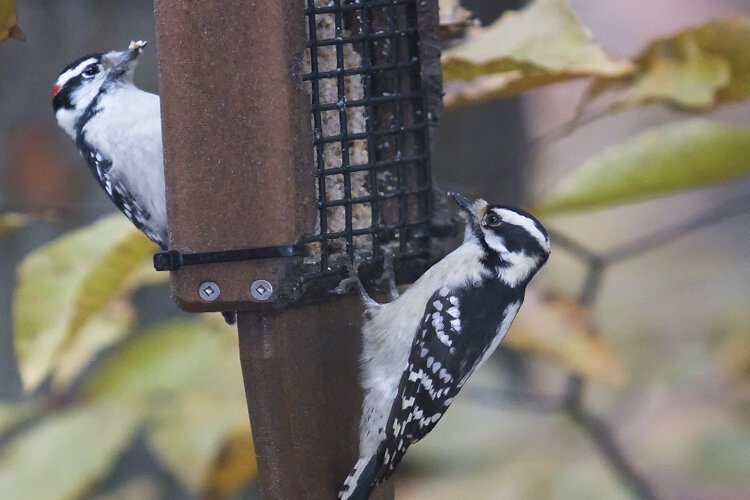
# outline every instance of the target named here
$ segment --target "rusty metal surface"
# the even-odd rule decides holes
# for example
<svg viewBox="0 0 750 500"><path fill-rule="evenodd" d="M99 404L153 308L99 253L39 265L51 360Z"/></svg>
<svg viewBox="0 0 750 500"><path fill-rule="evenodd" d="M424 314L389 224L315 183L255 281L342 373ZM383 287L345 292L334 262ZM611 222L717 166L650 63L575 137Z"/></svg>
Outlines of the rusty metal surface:
<svg viewBox="0 0 750 500"><path fill-rule="evenodd" d="M417 23L419 34L419 49L422 72L421 84L427 100L428 118L430 125L430 137L434 138L443 110L443 88L441 58L441 42L439 34L439 17L438 2L434 0L419 0L417 7Z"/></svg>
<svg viewBox="0 0 750 500"><path fill-rule="evenodd" d="M279 0L271 2L232 0L218 4L191 0L155 0L158 39L168 213L171 247L184 253L290 244L314 230L314 182L308 97L300 84L297 68L304 49L306 35L302 14L303 4L298 0ZM172 293L181 308L192 311L247 309L256 303L249 294L249 284L258 279L266 279L274 285L274 299L289 293L291 285L282 281L299 262L299 257L190 267L172 273ZM220 298L209 305L198 297L199 284L210 279L221 287Z"/></svg>
<svg viewBox="0 0 750 500"><path fill-rule="evenodd" d="M358 443L357 430L362 395L357 383L360 342L359 332L362 308L357 298L349 296L320 305L296 308L270 315L243 313L239 314L240 352L261 482L263 498L277 500L330 500L336 498L337 492L356 460ZM373 500L388 500L393 498L393 481L376 488Z"/></svg>

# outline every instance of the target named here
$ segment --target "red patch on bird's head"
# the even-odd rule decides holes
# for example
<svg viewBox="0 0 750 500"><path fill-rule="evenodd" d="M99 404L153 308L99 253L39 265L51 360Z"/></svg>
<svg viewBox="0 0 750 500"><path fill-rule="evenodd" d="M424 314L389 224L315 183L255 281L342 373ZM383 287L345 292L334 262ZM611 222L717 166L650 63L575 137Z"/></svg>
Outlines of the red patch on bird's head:
<svg viewBox="0 0 750 500"><path fill-rule="evenodd" d="M55 97L59 92L61 88L60 85L56 84L53 87L52 93L52 97Z"/></svg>

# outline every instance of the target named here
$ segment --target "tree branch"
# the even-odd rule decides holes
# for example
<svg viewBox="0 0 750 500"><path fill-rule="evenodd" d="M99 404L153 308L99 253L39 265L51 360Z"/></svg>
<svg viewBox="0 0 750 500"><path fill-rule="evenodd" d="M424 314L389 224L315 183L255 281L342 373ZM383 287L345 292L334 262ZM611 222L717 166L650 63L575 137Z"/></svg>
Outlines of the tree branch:
<svg viewBox="0 0 750 500"><path fill-rule="evenodd" d="M626 457L615 440L612 431L603 420L595 416L585 408L582 402L584 382L579 376L571 376L563 407L564 413L590 437L609 466L616 473L618 478L633 494L637 498L641 500L653 500L657 498L653 488L647 480L638 473Z"/></svg>
<svg viewBox="0 0 750 500"><path fill-rule="evenodd" d="M623 485L632 492L635 497L641 500L653 500L657 499L654 489L646 479L639 474L627 458L616 441L612 431L603 420L591 413L585 406L584 401L586 382L579 374L569 374L567 387L562 401L561 408L566 415L592 439L600 454L617 476ZM606 267L606 263L597 257L589 262L587 277L579 296L579 301L586 306L592 305L599 291L603 272Z"/></svg>

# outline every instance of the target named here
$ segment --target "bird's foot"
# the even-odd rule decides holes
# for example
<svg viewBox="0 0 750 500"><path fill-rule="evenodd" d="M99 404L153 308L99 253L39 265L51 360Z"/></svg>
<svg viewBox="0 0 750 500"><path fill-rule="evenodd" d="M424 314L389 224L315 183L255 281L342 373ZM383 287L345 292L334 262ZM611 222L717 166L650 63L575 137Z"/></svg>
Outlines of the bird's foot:
<svg viewBox="0 0 750 500"><path fill-rule="evenodd" d="M397 299L400 295L396 284L396 280L394 268L394 263L395 255L391 249L384 250L383 273L379 279L378 284L387 288L391 300Z"/></svg>

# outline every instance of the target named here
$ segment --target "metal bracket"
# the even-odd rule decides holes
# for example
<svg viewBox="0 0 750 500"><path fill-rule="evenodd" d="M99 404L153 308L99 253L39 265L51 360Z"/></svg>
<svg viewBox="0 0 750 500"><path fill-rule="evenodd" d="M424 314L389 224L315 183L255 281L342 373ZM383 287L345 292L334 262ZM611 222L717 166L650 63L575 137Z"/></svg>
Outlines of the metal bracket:
<svg viewBox="0 0 750 500"><path fill-rule="evenodd" d="M184 266L231 262L288 257L301 257L306 255L304 245L291 245L219 251L195 253L182 253L176 250L169 250L156 253L153 257L154 268L158 271L175 271Z"/></svg>

